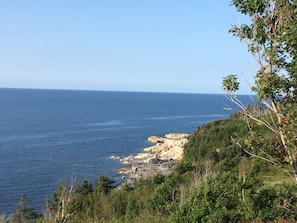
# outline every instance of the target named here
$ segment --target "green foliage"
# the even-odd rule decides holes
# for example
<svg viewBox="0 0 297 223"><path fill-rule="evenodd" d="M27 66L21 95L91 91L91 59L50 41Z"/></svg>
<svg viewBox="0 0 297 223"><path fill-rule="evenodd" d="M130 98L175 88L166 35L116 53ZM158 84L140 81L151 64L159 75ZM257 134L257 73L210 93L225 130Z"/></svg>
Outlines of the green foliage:
<svg viewBox="0 0 297 223"><path fill-rule="evenodd" d="M127 199L126 214L125 219L128 221L130 221L137 216L138 216L140 207L137 205L137 201L134 197L128 196Z"/></svg>
<svg viewBox="0 0 297 223"><path fill-rule="evenodd" d="M156 188L153 193L149 198L147 202L147 207L150 212L153 213L162 214L160 215L168 214L172 206L172 196L173 190L171 186L166 184L167 183L163 183Z"/></svg>
<svg viewBox="0 0 297 223"><path fill-rule="evenodd" d="M251 216L251 208L248 202L246 197L244 202L241 194L243 186L239 178L233 173L229 172L225 172L219 176L213 177L215 178L210 178L192 191L188 199L172 217L172 222L238 222L241 220L249 220L247 216ZM245 186L249 189L251 187Z"/></svg>
<svg viewBox="0 0 297 223"><path fill-rule="evenodd" d="M106 194L106 193L110 192L111 189L115 188L114 183L116 182L112 179L111 179L108 177L104 175L100 175L97 181L96 181L94 190L98 192L101 192Z"/></svg>
<svg viewBox="0 0 297 223"><path fill-rule="evenodd" d="M175 178L176 178L180 177L184 174L193 170L194 168L193 164L191 163L193 162L188 162L184 160L183 161L178 163L175 167L173 174L170 176L173 176L174 174ZM169 176L167 179L170 178ZM173 179L175 180L177 179Z"/></svg>
<svg viewBox="0 0 297 223"><path fill-rule="evenodd" d="M13 213L9 222L14 223L18 223L29 222L37 219L37 218L41 216L38 214L30 208L27 206L32 202L28 199L27 199L26 195L22 195L18 204L17 205L16 211Z"/></svg>
<svg viewBox="0 0 297 223"><path fill-rule="evenodd" d="M84 180L81 185L77 185L73 192L73 200L72 198L69 202L69 212L73 214L74 213L81 218L85 215L84 214L82 215L80 214L84 211L86 211L87 207L91 206L92 204L90 200L90 197L93 191L93 189L92 184L91 184L86 180Z"/></svg>
<svg viewBox="0 0 297 223"><path fill-rule="evenodd" d="M238 119L229 119L227 120L222 120L214 121L205 125L201 126L194 132L184 150L184 159L185 161L197 163L198 167L203 168L205 165L205 161L210 160L217 162L221 161L225 159L229 159L242 153L240 149L233 144L230 137L236 133L244 136L248 131L248 129L245 122Z"/></svg>
<svg viewBox="0 0 297 223"><path fill-rule="evenodd" d="M75 192L79 194L80 196L84 197L93 192L93 189L92 184L89 183L88 180L83 180L82 184L77 186L77 189L76 187Z"/></svg>
<svg viewBox="0 0 297 223"><path fill-rule="evenodd" d="M250 16L251 24L243 24L239 26L235 26L229 31L246 42L249 50L255 57L260 65L260 68L257 74L256 79L259 85L256 85L255 89L261 97L275 97L276 93L287 93L295 90L294 83L296 72L296 57L297 51L296 46L297 40L295 39L297 30L296 21L297 6L296 1L250 0L245 1L233 0L232 3L240 13Z"/></svg>
<svg viewBox="0 0 297 223"><path fill-rule="evenodd" d="M68 219L67 218L73 214L72 212L75 211L72 207L71 204L73 202L74 194L72 193L73 189L73 182L70 183L72 184L68 186L67 181L62 181L64 182L61 182L58 188L53 194L52 199L48 199L46 204L44 217L47 222L64 222Z"/></svg>
<svg viewBox="0 0 297 223"><path fill-rule="evenodd" d="M285 184L273 186L261 187L262 183L251 175L250 174L244 182L242 176L237 175L229 171L213 177L203 182L200 186L193 189L189 197L171 217L171 222L250 222L257 219L264 222L272 221L278 219L289 219L295 222L297 218L296 213L296 193L297 191L295 185L285 185Z"/></svg>
<svg viewBox="0 0 297 223"><path fill-rule="evenodd" d="M265 9L265 1L263 0L244 1L241 0L233 0L232 3L236 7L238 11L244 14L250 15L251 16L257 13L261 14L264 13Z"/></svg>
<svg viewBox="0 0 297 223"><path fill-rule="evenodd" d="M158 172L158 173L153 176L152 183L153 185L157 185L163 183L165 180L165 175L162 174Z"/></svg>
<svg viewBox="0 0 297 223"><path fill-rule="evenodd" d="M253 198L255 213L256 216L263 221L267 222L268 221L272 221L280 217L285 219L296 220L297 218L297 190L295 186L291 184L290 185L282 184L281 185L271 186L265 187L260 190Z"/></svg>
<svg viewBox="0 0 297 223"><path fill-rule="evenodd" d="M297 154L297 142L296 138L297 132L297 112L296 108L297 102L297 40L296 36L297 32L297 0L289 1L263 0L233 0L232 3L240 13L247 15L250 19L250 23L245 24L235 25L228 31L247 44L248 50L255 59L257 66L257 70L255 74L255 85L251 88L256 94L260 102L264 104L264 108L270 119L259 118L250 112L238 101L233 93L232 84L235 77L230 75L223 79L223 86L232 101L241 108L250 120L257 121L266 127L275 134L275 144L274 148L269 144L270 151L263 148L268 146L265 138L254 129L250 128L250 134L243 144L237 141L236 144L247 147L245 151L251 155L264 159L268 162L279 165L286 171L291 174L292 179L297 183L297 166L295 154ZM252 127L250 122L248 127Z"/></svg>
<svg viewBox="0 0 297 223"><path fill-rule="evenodd" d="M235 92L238 90L239 90L239 82L236 80L238 79L236 75L233 75L232 74L228 75L229 76L223 78L223 83L222 81L223 89L226 91L230 93Z"/></svg>

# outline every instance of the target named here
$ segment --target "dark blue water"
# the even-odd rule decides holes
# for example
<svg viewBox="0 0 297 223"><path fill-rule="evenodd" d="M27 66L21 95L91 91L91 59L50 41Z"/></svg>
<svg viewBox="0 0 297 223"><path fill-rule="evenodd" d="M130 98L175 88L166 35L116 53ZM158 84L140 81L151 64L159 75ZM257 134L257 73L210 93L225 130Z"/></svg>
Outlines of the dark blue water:
<svg viewBox="0 0 297 223"><path fill-rule="evenodd" d="M231 112L223 109L224 104L228 102L224 95L189 94L155 93L109 92L97 91L30 90L17 89L0 89L0 212L8 213L12 212L21 195L24 194L33 201L31 207L38 211L42 211L47 196L50 197L61 181L75 178L79 181L86 178L92 182L101 174L105 174L119 181L116 170L122 166L118 160L109 159L110 155L117 155L121 157L141 152L143 148L149 146L147 138L152 135L162 136L167 133L174 132L180 132L191 133L200 125L215 119L221 119L229 116ZM247 97L243 100L251 100Z"/></svg>

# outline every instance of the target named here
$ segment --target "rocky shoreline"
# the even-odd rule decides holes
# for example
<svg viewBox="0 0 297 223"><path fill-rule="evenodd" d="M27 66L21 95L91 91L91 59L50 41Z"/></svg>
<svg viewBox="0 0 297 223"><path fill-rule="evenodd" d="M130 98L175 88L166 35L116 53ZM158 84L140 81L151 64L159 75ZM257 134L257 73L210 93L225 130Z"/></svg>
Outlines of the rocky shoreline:
<svg viewBox="0 0 297 223"><path fill-rule="evenodd" d="M156 173L160 173L165 175L171 173L171 172L177 161L181 160L183 157L183 153L184 147L188 141L189 134L183 133L171 133L164 136L166 137L153 136L149 137L148 141L156 145L152 146L144 149L144 153L139 153L136 155L131 155L127 157L124 157L121 161L126 167L119 170L118 174L123 176L122 178L124 182L133 183L134 180L141 178L146 178L155 175ZM116 159L120 157L110 157Z"/></svg>

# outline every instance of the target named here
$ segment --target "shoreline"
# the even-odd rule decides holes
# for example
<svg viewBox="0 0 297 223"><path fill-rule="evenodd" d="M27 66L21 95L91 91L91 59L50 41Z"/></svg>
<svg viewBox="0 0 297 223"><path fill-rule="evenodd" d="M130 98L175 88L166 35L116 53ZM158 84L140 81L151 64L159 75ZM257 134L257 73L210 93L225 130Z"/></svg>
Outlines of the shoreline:
<svg viewBox="0 0 297 223"><path fill-rule="evenodd" d="M121 159L115 156L109 158L115 159L119 159L125 167L119 169L118 175L122 175L122 180L121 185L126 183L131 184L136 180L140 178L147 178L153 176L158 173L166 175L172 172L172 170L176 163L183 158L184 147L188 141L189 134L185 133L168 133L164 137L154 136L150 136L147 140L155 145L143 149L143 152L139 153L135 155L130 155Z"/></svg>

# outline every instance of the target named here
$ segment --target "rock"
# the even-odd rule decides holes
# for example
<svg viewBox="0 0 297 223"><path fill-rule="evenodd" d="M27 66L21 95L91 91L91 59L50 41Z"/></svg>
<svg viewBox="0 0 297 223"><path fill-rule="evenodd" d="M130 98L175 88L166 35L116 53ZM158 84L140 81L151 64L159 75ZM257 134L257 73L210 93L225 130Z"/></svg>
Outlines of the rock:
<svg viewBox="0 0 297 223"><path fill-rule="evenodd" d="M133 158L133 156L129 156L124 158L120 161L125 165L131 165L131 161Z"/></svg>
<svg viewBox="0 0 297 223"><path fill-rule="evenodd" d="M166 139L170 139L177 140L184 139L189 137L189 134L183 133L168 133L170 134L166 134L165 137Z"/></svg>
<svg viewBox="0 0 297 223"><path fill-rule="evenodd" d="M163 138L156 136L150 136L148 139L148 141L154 144L161 143L165 142L164 141L164 138Z"/></svg>
<svg viewBox="0 0 297 223"><path fill-rule="evenodd" d="M182 159L183 155L184 146L188 141L189 134L179 133L172 133L165 135L165 137L152 136L148 138L148 141L154 143L155 145L144 149L144 153L140 153L136 155L132 156L132 155L122 159L122 163L130 168L122 168L120 171L121 174L128 174L130 179L136 179L140 177L147 178L145 177L151 176L158 172L165 174L169 174L172 170L173 166L175 165L177 161Z"/></svg>
<svg viewBox="0 0 297 223"><path fill-rule="evenodd" d="M126 175L131 173L131 169L127 168L122 168L120 169L119 169L118 173L119 175L124 174Z"/></svg>
<svg viewBox="0 0 297 223"><path fill-rule="evenodd" d="M132 167L130 171L132 172L130 173L136 173L138 170L138 168L134 166L135 167Z"/></svg>
<svg viewBox="0 0 297 223"><path fill-rule="evenodd" d="M161 161L158 157L156 157L149 160L150 165L151 164L158 164L162 163L162 159Z"/></svg>
<svg viewBox="0 0 297 223"><path fill-rule="evenodd" d="M166 144L161 144L159 143L155 145L147 148L144 148L145 153L146 152L155 153L159 153L163 151L166 146Z"/></svg>
<svg viewBox="0 0 297 223"><path fill-rule="evenodd" d="M145 152L152 154L158 154L159 158L159 159L163 160L171 158L174 160L178 160L182 159L183 155L183 149L185 145L188 141L188 138L189 134L181 133L171 133L166 135L165 134L165 138L163 138L156 136L149 137L148 140L152 142L156 142L156 144L155 145L144 149Z"/></svg>

